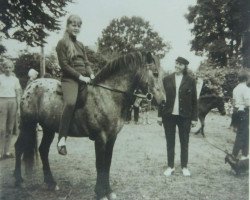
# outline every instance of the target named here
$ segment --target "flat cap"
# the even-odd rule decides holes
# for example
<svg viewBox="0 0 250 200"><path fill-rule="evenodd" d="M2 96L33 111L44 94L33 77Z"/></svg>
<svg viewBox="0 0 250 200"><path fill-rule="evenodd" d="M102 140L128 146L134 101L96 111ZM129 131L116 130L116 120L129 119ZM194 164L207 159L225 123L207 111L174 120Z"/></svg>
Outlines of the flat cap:
<svg viewBox="0 0 250 200"><path fill-rule="evenodd" d="M176 62L177 62L181 64L188 65L189 63L190 62L186 59L182 57L177 57Z"/></svg>

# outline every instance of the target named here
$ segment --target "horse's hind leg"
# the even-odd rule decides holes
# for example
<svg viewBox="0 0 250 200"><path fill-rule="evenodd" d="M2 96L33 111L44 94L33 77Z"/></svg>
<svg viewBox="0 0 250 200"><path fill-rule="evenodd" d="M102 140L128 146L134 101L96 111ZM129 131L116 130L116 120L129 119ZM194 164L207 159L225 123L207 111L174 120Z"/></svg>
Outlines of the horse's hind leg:
<svg viewBox="0 0 250 200"><path fill-rule="evenodd" d="M203 137L206 137L204 131L204 123L201 128L201 133Z"/></svg>
<svg viewBox="0 0 250 200"><path fill-rule="evenodd" d="M201 126L200 131L201 129L201 134L204 138L205 136L204 132L205 122L205 116L201 121Z"/></svg>
<svg viewBox="0 0 250 200"><path fill-rule="evenodd" d="M58 189L57 184L54 179L50 168L48 156L50 147L55 135L55 132L46 128L43 127L43 135L40 146L39 147L39 151L43 166L44 180L48 187L48 189L55 190L57 190Z"/></svg>
<svg viewBox="0 0 250 200"><path fill-rule="evenodd" d="M195 133L195 135L199 135L197 134L201 133L202 129L202 127L200 127ZM201 119L199 117L199 121L201 124Z"/></svg>
<svg viewBox="0 0 250 200"><path fill-rule="evenodd" d="M15 183L16 186L20 186L23 181L23 179L21 175L21 157L24 151L24 147L22 143L22 140L21 135L19 135L15 144L15 165L14 176L16 180Z"/></svg>
<svg viewBox="0 0 250 200"><path fill-rule="evenodd" d="M30 162L31 166L33 165L32 160L33 162L33 155L36 144L36 136L35 123L29 122L31 123L22 123L20 126L20 133L15 144L15 165L14 176L16 180L15 183L16 186L21 186L21 184L23 181L23 179L21 173L21 161L22 155L26 153L26 160L28 160L27 157L27 151L31 157L30 158Z"/></svg>

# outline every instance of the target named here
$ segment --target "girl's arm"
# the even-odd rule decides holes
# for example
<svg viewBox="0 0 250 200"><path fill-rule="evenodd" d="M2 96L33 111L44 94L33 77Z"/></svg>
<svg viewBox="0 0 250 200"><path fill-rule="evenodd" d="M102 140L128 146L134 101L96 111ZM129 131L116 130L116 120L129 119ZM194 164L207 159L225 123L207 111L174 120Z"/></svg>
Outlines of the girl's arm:
<svg viewBox="0 0 250 200"><path fill-rule="evenodd" d="M66 47L62 40L58 42L56 49L57 54L60 67L61 67L61 69L65 75L70 77L78 81L81 74L75 70L75 69L70 66L69 59L65 51Z"/></svg>

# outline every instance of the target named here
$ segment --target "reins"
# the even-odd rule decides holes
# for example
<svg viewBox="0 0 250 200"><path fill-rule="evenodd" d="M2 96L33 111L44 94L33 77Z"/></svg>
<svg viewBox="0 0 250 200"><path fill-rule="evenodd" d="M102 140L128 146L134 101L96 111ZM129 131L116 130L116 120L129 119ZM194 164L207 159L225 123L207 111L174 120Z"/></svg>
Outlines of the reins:
<svg viewBox="0 0 250 200"><path fill-rule="evenodd" d="M90 82L89 85L96 86L110 91L126 95L127 96L134 96L139 98L146 99L149 101L152 101L153 97L153 94L149 92L148 76L147 78L147 82L146 80L147 86L147 93L145 94L140 94L127 92L122 90L110 87L106 85L101 84L97 84ZM147 69L149 70L151 65L153 64L146 64Z"/></svg>
<svg viewBox="0 0 250 200"><path fill-rule="evenodd" d="M145 94L140 94L132 93L121 90L114 88L112 88L108 86L100 84L89 83L89 85L100 87L107 90L114 92L123 94L127 96L134 96L139 98L146 99L149 101L151 101L153 97L153 95L152 94L148 92Z"/></svg>
<svg viewBox="0 0 250 200"><path fill-rule="evenodd" d="M215 148L223 152L227 155L228 155L228 151L226 150L224 150L221 148L212 143L205 138L204 139L205 143L206 142Z"/></svg>
<svg viewBox="0 0 250 200"><path fill-rule="evenodd" d="M120 90L115 88L112 88L108 86L100 84L89 83L89 85L100 87L106 89L117 93L121 93L126 95L130 95L132 94L125 91Z"/></svg>

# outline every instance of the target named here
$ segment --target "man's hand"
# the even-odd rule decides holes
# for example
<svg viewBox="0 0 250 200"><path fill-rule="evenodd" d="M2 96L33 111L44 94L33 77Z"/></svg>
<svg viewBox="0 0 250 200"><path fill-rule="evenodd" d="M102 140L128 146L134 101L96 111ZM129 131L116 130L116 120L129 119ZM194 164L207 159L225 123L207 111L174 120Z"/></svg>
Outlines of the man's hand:
<svg viewBox="0 0 250 200"><path fill-rule="evenodd" d="M161 127L163 123L162 122L162 118L160 117L158 117L157 122Z"/></svg>
<svg viewBox="0 0 250 200"><path fill-rule="evenodd" d="M95 77L95 75L93 74L92 75L91 73L90 78L92 81Z"/></svg>

